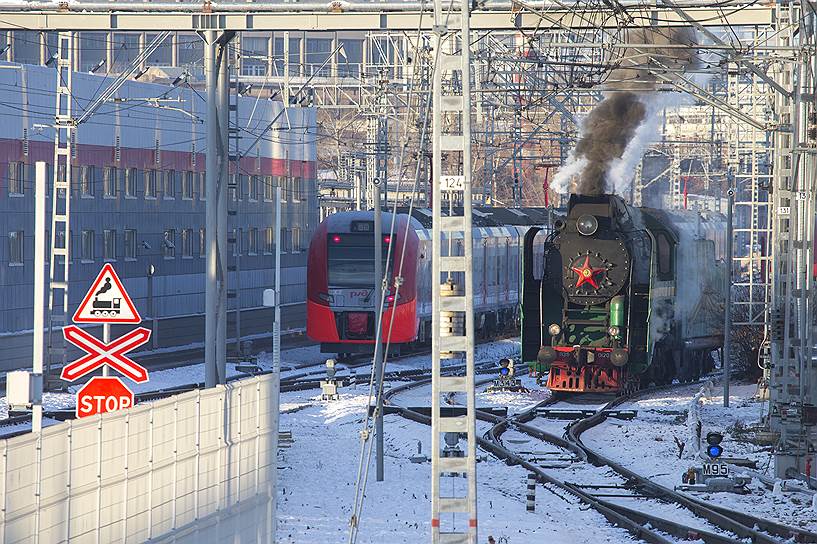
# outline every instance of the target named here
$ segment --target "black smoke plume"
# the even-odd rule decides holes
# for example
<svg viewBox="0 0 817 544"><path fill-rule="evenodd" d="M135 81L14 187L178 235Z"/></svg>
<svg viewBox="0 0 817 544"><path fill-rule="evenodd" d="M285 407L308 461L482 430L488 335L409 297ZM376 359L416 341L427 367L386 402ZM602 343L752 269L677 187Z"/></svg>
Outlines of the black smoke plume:
<svg viewBox="0 0 817 544"><path fill-rule="evenodd" d="M568 160L557 173L551 186L557 191L593 195L615 192L622 194L622 186L630 184L633 171L645 147L656 134L650 134L646 124L634 144L635 151L627 151L643 122L655 115L656 106L660 104L659 84L667 84L667 80L698 65L696 33L690 28L643 29L627 29L623 38L630 46L624 57L614 61L617 65L604 85L606 98L595 106L582 123L579 139ZM620 163L611 179L611 169L616 163ZM639 44L647 46L640 50Z"/></svg>
<svg viewBox="0 0 817 544"><path fill-rule="evenodd" d="M636 130L645 118L646 109L636 93L625 91L618 91L608 96L592 110L585 121L585 132L578 142L575 149L576 157L586 159L586 164L580 176L574 192L585 195L599 195L606 192L606 177L610 163L615 159L621 158L628 144L634 136Z"/></svg>

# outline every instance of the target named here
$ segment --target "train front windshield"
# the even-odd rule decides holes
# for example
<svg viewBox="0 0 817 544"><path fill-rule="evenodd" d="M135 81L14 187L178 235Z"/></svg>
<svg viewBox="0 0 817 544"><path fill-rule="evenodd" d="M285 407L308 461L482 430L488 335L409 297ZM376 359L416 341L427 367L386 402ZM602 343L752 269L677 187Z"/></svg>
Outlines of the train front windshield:
<svg viewBox="0 0 817 544"><path fill-rule="evenodd" d="M350 233L328 235L328 282L330 288L371 288L375 285L374 268L374 239L372 234ZM384 266L388 251L388 243L382 243L382 258ZM389 263L387 277L391 278L391 263Z"/></svg>

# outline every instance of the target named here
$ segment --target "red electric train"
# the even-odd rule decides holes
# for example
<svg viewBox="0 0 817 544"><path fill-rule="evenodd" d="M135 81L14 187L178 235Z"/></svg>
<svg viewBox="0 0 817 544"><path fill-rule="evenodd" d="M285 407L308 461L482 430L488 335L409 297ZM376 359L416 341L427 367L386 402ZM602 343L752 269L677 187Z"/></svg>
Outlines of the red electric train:
<svg viewBox="0 0 817 544"><path fill-rule="evenodd" d="M322 352L333 353L341 357L355 353L372 353L374 344L376 320L374 302L374 224L372 210L334 213L319 225L310 243L307 268L307 336L320 343ZM531 226L544 227L540 235L544 238L549 231L547 210L538 208L516 209L475 208L473 236L475 328L479 334L489 334L502 329L513 330L518 322L520 275L520 257L524 235ZM384 213L382 251L389 288L384 304L385 308L381 335L392 353L398 353L403 346L431 342L431 211L419 208L410 216L403 213L397 214L393 236L389 234L393 214ZM453 254L462 254L462 235L450 239ZM394 286L395 275L402 275L403 282L398 291ZM393 250L389 262L385 263L390 243Z"/></svg>

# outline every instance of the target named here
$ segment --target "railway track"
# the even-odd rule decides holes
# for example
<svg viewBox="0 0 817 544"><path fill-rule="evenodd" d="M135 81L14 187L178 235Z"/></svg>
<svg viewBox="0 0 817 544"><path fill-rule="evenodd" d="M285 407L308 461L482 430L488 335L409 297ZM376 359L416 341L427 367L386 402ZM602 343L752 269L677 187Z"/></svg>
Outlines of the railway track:
<svg viewBox="0 0 817 544"><path fill-rule="evenodd" d="M582 433L602 423L607 418L606 411L628 401L670 387L654 388L618 397L596 409L593 415L574 421L562 437L529 424L537 415L537 409L559 402L560 398L552 397L521 413L504 418L478 410L476 418L493 426L481 437L476 438L478 446L509 464L521 466L537 476L537 481L551 491L557 489L599 512L611 523L625 529L638 539L655 544L668 544L682 540L697 539L709 544L782 544L786 542L817 542L817 534L801 529L726 508L712 505L667 488L630 470L587 446L581 440ZM567 469L545 468L502 444L501 436L508 428L558 448L576 461L588 463L603 469L596 473L601 485L583 485L570 482ZM645 510L643 506L660 511L656 502L674 504L684 509L688 517L696 519L696 526ZM599 491L611 488L626 492L625 497L641 502L642 509L615 503ZM405 407L395 406L400 415L407 419L427 425L432 422L429 417ZM388 402L401 392L431 382L429 378L395 387L384 394ZM617 481L609 485L610 472L615 473ZM476 383L480 385L492 380L483 380Z"/></svg>

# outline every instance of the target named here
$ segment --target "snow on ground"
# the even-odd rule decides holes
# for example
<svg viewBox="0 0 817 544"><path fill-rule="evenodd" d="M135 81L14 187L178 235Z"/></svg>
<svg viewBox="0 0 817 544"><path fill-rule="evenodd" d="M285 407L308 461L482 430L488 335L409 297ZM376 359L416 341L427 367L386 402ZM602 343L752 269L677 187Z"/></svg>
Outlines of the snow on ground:
<svg viewBox="0 0 817 544"><path fill-rule="evenodd" d="M693 426L686 420L693 398L703 389L699 383L665 392L657 393L621 406L638 410L638 416L629 422L611 419L581 435L584 443L642 475L650 477L670 488L681 484L681 475L688 467L701 465L701 459L694 451ZM733 385L730 394L730 408L723 408L722 388L704 387L697 409L702 422L702 434L712 431L722 432L725 437L722 444L725 457L746 457L756 461L759 471L773 476L772 457L770 452L743 439L742 430L758 423L764 412L765 404L753 399L756 389L755 384ZM788 493L776 496L756 479L749 486L751 491L749 495L694 493L690 494L706 501L813 531L817 530L817 514L811 508L811 496L799 493ZM679 460L675 438L685 443L684 453Z"/></svg>
<svg viewBox="0 0 817 544"><path fill-rule="evenodd" d="M359 433L367 402L367 387L346 388L339 401L324 402L313 392L282 393L282 403L291 407L310 406L281 415L281 429L293 431L294 445L285 450L279 463L278 537L280 543L338 543L346 541L360 453ZM478 464L480 543L492 534L498 543L519 544L537 541L559 544L583 542L634 542L624 530L609 526L601 515L547 492L540 485L537 491L537 512L525 512L526 472L518 467L512 467L479 453L486 459ZM389 414L385 419L385 482L375 482L374 466L370 471L358 542L384 544L426 542L430 531L430 466L428 462L417 464L409 462L421 442L423 452L428 453L430 428ZM443 517L444 530L447 518Z"/></svg>

